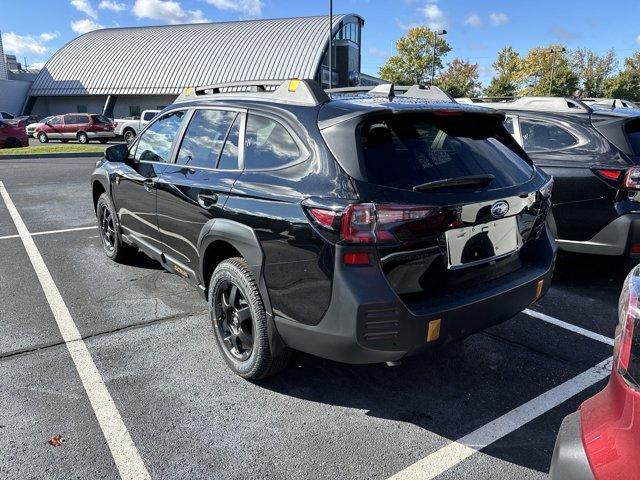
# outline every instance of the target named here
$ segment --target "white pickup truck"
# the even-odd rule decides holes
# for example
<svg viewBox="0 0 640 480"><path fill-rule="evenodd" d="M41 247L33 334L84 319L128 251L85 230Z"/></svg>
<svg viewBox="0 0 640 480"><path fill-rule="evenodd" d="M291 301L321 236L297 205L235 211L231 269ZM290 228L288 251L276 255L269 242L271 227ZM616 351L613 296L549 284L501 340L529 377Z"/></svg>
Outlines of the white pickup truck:
<svg viewBox="0 0 640 480"><path fill-rule="evenodd" d="M114 119L115 127L114 133L115 131L116 136L122 137L127 143L130 143L146 124L150 122L161 110L145 110L139 119Z"/></svg>

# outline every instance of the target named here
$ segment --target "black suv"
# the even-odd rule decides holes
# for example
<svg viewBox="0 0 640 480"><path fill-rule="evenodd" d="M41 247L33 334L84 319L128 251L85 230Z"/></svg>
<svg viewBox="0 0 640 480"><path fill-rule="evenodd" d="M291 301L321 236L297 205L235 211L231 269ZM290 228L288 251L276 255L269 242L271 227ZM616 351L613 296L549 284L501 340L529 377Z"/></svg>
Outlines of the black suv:
<svg viewBox="0 0 640 480"><path fill-rule="evenodd" d="M595 254L640 257L640 110L627 108L613 108L596 104L589 106L577 99L545 97L524 97L517 100L483 105L501 109L507 114L506 125L508 129L529 155L535 164L554 177L552 230L557 238L559 248L566 251Z"/></svg>
<svg viewBox="0 0 640 480"><path fill-rule="evenodd" d="M550 204L551 178L537 169L503 126L504 114L484 108L428 99L439 92L415 87L396 97L392 85L378 87L365 94L342 94L333 99L310 79L283 82L243 83L188 89L148 125L130 146L111 146L92 175L93 196L104 249L109 258L120 261L139 248L197 287L208 300L217 342L230 369L246 378L259 379L283 369L293 349L348 363L393 362L424 349L441 345L510 318L540 298L549 286L557 249L545 223Z"/></svg>

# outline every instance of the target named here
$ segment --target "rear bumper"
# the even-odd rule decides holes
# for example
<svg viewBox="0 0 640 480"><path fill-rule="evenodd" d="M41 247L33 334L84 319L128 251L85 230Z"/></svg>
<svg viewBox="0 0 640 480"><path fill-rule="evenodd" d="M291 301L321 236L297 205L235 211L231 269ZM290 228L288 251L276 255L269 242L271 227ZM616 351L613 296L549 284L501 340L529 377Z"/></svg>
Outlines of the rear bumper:
<svg viewBox="0 0 640 480"><path fill-rule="evenodd" d="M557 239L558 247L564 251L579 253L616 256L627 255L636 258L640 258L640 254L629 254L631 245L640 243L640 213L629 213L619 217L609 224L588 241L577 241Z"/></svg>
<svg viewBox="0 0 640 480"><path fill-rule="evenodd" d="M345 363L372 363L395 361L423 350L440 346L511 318L529 306L546 293L551 281L556 254L555 243L548 232L540 239L541 250L537 263L493 282L490 287L481 287L446 303L433 301L408 307L391 288L377 262L368 267L346 266L338 261L335 268L331 303L322 320L316 325L309 325L275 316L276 327L285 344L295 349ZM438 320L440 326L439 337L427 342L429 323ZM337 247L336 258L341 258L341 247Z"/></svg>
<svg viewBox="0 0 640 480"><path fill-rule="evenodd" d="M580 412L578 411L566 417L562 422L555 445L552 458L549 475L550 480L593 480L594 476L590 467L586 453L582 441Z"/></svg>

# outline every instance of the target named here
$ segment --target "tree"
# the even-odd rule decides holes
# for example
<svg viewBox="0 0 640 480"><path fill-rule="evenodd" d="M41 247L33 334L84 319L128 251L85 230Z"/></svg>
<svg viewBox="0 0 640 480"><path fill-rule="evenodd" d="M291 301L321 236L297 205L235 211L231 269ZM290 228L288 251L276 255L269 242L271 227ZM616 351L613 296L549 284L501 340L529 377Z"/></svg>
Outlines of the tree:
<svg viewBox="0 0 640 480"><path fill-rule="evenodd" d="M449 63L447 68L437 79L437 85L453 97L464 97L476 95L480 89L480 84L478 78L478 64L472 64L467 60L463 60L456 58Z"/></svg>
<svg viewBox="0 0 640 480"><path fill-rule="evenodd" d="M522 62L518 53L510 46L505 46L499 51L496 59L492 65L497 74L491 81L489 85L484 91L485 95L492 97L502 97L515 96L520 83L520 71L522 67Z"/></svg>
<svg viewBox="0 0 640 480"><path fill-rule="evenodd" d="M623 70L616 75L608 79L604 83L603 93L605 97L613 98L620 98L632 101L640 101L640 52L636 52L632 56L625 59Z"/></svg>
<svg viewBox="0 0 640 480"><path fill-rule="evenodd" d="M580 96L585 97L600 97L604 95L604 88L606 81L617 67L617 63L614 50L610 50L605 54L601 56L590 50L584 49L578 49L573 54L573 58L574 68L579 78L580 85L579 90Z"/></svg>
<svg viewBox="0 0 640 480"><path fill-rule="evenodd" d="M422 84L430 82L432 67L434 32L426 27L415 27L408 30L407 35L398 39L396 43L396 55L391 56L379 70L379 76L388 81L399 84ZM437 70L442 68L442 56L451 50L450 45L439 35L436 42L435 66Z"/></svg>
<svg viewBox="0 0 640 480"><path fill-rule="evenodd" d="M545 96L549 95L556 96L573 96L577 90L579 85L578 76L573 69L567 52L560 52L562 45L552 45L548 47L537 47L530 50L522 60L522 68L520 72L521 83L525 86L519 91L522 95ZM551 85L552 70L553 72L553 82ZM553 54L552 50L558 52Z"/></svg>

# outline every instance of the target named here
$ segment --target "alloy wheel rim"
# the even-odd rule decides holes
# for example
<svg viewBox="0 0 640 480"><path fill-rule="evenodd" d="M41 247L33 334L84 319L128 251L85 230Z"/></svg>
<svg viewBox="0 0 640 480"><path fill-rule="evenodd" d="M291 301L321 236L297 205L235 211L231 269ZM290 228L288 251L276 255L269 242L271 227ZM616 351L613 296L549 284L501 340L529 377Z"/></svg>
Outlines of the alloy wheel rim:
<svg viewBox="0 0 640 480"><path fill-rule="evenodd" d="M103 244L107 251L112 252L115 247L116 238L115 231L115 227L112 215L109 209L105 205L101 205L100 208L99 215L100 231Z"/></svg>
<svg viewBox="0 0 640 480"><path fill-rule="evenodd" d="M229 281L224 281L220 286L218 290L215 307L216 322L215 323L218 333L226 349L235 360L245 361L250 357L253 350L253 327L251 313L248 303L238 286Z"/></svg>

